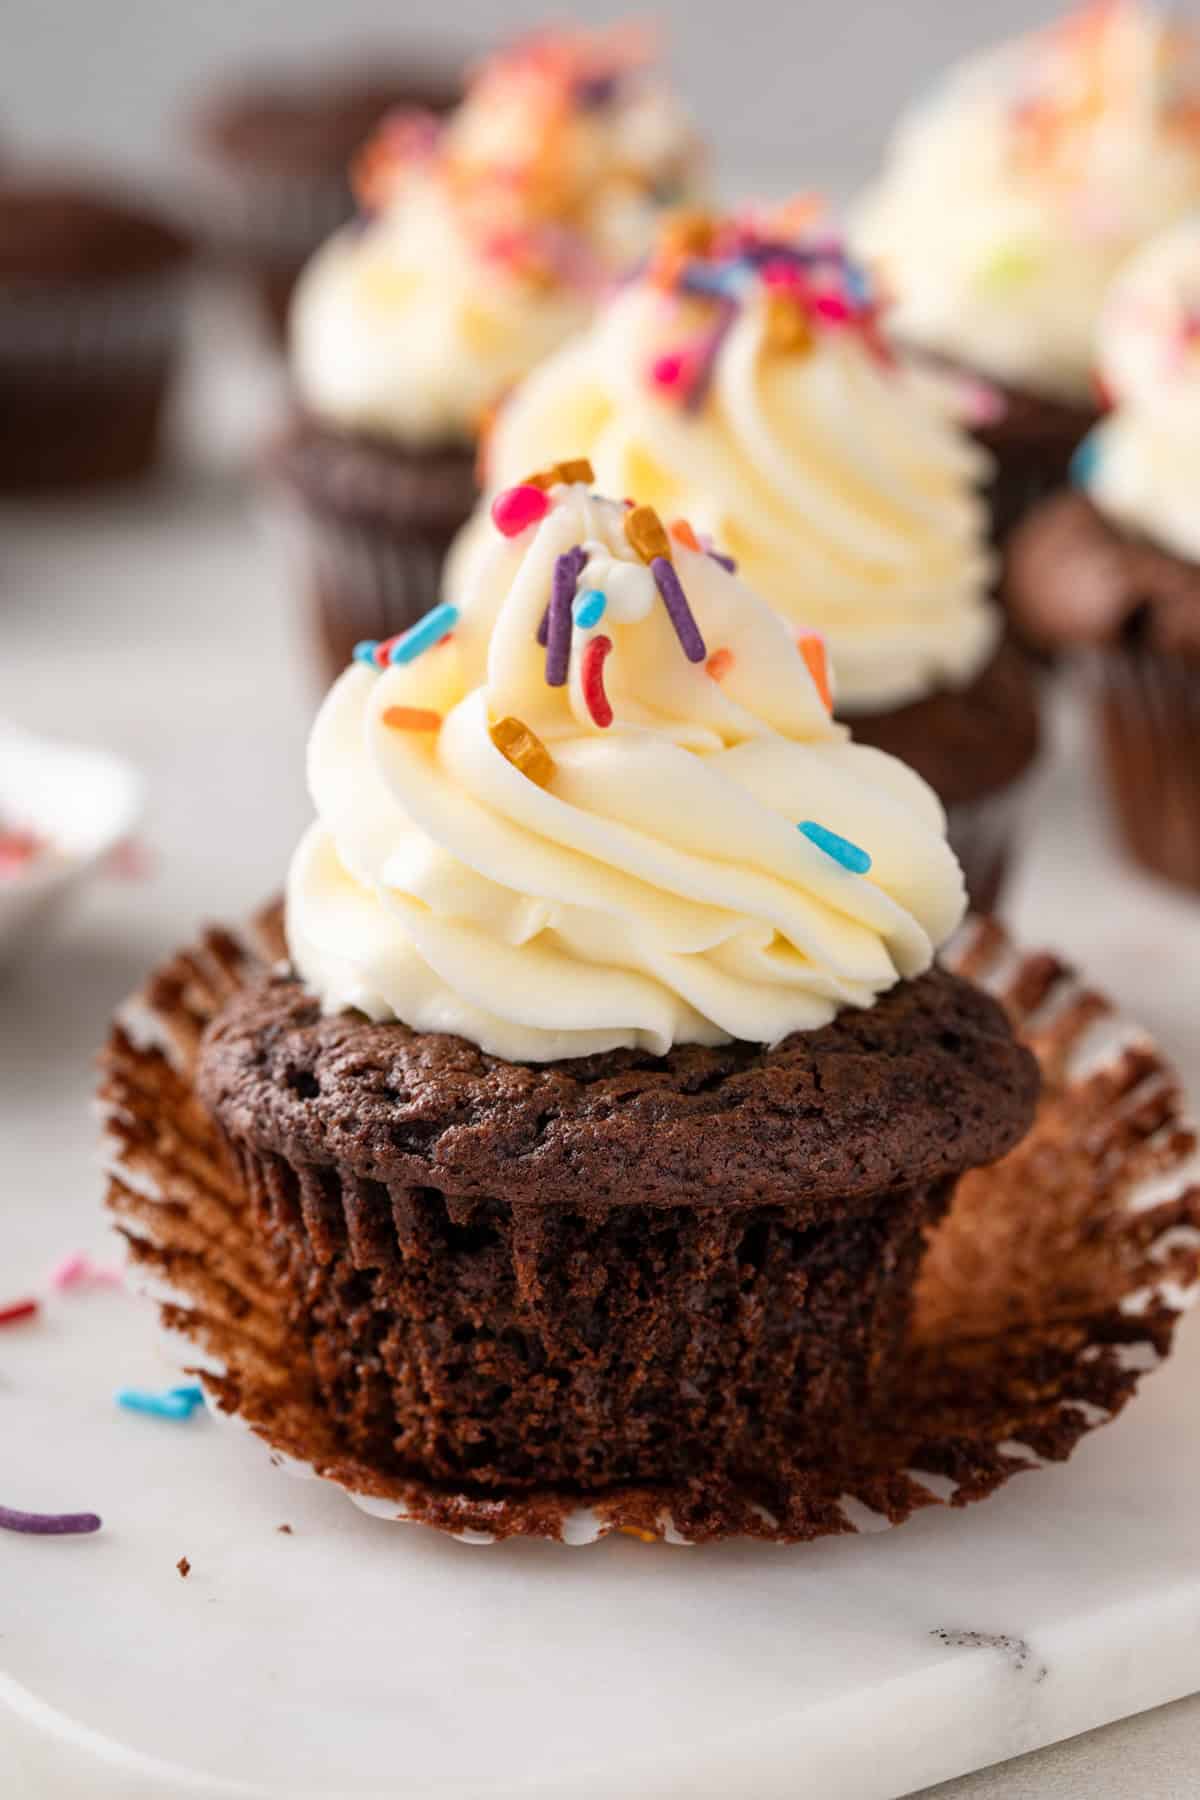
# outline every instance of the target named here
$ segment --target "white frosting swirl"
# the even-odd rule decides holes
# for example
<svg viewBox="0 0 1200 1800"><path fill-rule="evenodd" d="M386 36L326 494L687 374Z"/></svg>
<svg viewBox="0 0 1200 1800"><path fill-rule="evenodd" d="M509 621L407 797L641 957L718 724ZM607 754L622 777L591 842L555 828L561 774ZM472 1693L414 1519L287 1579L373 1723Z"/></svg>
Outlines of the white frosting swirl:
<svg viewBox="0 0 1200 1800"><path fill-rule="evenodd" d="M462 106L440 133L412 118L396 120L364 154L362 178L376 215L339 233L315 257L298 284L291 322L294 379L301 399L314 413L348 429L376 431L413 445L473 439L482 419L504 390L587 319L604 284L645 252L660 205L690 190L698 172L695 140L671 92L594 34L552 34L519 46L485 65ZM602 90L587 98L589 71Z"/></svg>
<svg viewBox="0 0 1200 1800"><path fill-rule="evenodd" d="M624 508L577 487L555 489L548 517L510 541L497 533L476 563L452 638L403 667L350 669L329 693L310 739L309 778L318 817L292 861L286 919L293 962L328 1010L350 1007L421 1030L454 1032L507 1059L536 1062L630 1045L664 1053L675 1042L770 1041L826 1022L842 1005L866 1006L898 979L920 973L963 914L962 877L945 841L942 807L917 775L833 724L786 624L708 555L676 546L675 565L710 655L724 648L719 677L685 656L649 570L627 544ZM598 626L574 629L568 683L550 688L537 635L559 556L580 544L588 555L577 589L603 591L608 605ZM537 785L498 749L489 727L511 716L535 732L554 761L547 786ZM585 697L585 649L599 631L612 640L604 675L614 719L602 730ZM796 828L809 819L865 848L873 860L869 875L853 874ZM433 710L440 728L395 729L395 707Z"/></svg>
<svg viewBox="0 0 1200 1800"><path fill-rule="evenodd" d="M1098 334L1099 372L1116 409L1086 440L1076 463L1078 477L1098 506L1120 523L1184 557L1200 563L1200 508L1196 473L1200 466L1200 215L1195 215L1146 247L1126 268L1107 299Z"/></svg>
<svg viewBox="0 0 1200 1800"><path fill-rule="evenodd" d="M499 487L541 464L572 454L587 454L605 491L640 495L668 519L681 514L735 558L747 584L793 621L826 635L842 712L878 712L973 679L995 648L999 621L987 598L991 572L985 506L978 490L989 460L949 418L920 374L881 362L859 332L844 326L816 327L807 351L774 353L765 330L767 296L759 282L749 289L720 350L703 406L691 411L648 377L656 358L680 342L681 323L696 301L663 292L648 275L623 291L587 332L536 369L500 412L488 445L488 480ZM447 593L454 595L470 542L485 528L474 522L450 564Z"/></svg>
<svg viewBox="0 0 1200 1800"><path fill-rule="evenodd" d="M901 123L882 179L860 209L854 226L859 249L877 261L897 299L896 330L906 339L1021 389L1073 400L1088 400L1094 328L1105 291L1125 257L1200 201L1200 87L1193 40L1161 12L1132 0L1100 0L1057 25L962 64Z"/></svg>

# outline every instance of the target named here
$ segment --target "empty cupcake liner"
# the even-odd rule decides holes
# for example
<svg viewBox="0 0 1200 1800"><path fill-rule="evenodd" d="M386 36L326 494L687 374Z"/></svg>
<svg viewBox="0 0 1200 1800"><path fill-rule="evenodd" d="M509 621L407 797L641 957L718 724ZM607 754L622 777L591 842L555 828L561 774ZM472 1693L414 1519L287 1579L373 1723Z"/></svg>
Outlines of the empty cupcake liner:
<svg viewBox="0 0 1200 1800"><path fill-rule="evenodd" d="M1087 654L1112 809L1119 829L1131 854L1149 870L1180 885L1200 891L1200 664L1179 653L1158 650L1146 644L1122 642Z"/></svg>
<svg viewBox="0 0 1200 1800"><path fill-rule="evenodd" d="M886 1406L865 1414L852 1451L797 1478L778 1513L726 1481L629 1487L588 1494L571 1491L473 1492L383 1473L348 1457L316 1400L304 1343L287 1321L212 1121L196 1098L191 1078L202 1030L228 997L284 954L279 911L273 908L242 937L217 929L167 963L114 1029L105 1056L102 1095L112 1150L108 1200L128 1239L134 1272L153 1286L165 1325L179 1336L216 1416L252 1431L280 1469L334 1481L362 1510L384 1519L425 1523L473 1544L526 1535L583 1545L615 1531L681 1545L737 1536L790 1544L834 1533L883 1530L934 1504L962 1505L985 1498L1013 1475L1068 1457L1082 1436L1119 1413L1143 1375L1168 1355L1177 1318L1194 1296L1200 1274L1200 1160L1175 1075L1152 1042L1050 954L1021 952L993 922L971 921L945 956L949 965L995 992L1042 1064L1045 1092L1032 1133L1003 1162L965 1177L922 1265L912 1326Z"/></svg>

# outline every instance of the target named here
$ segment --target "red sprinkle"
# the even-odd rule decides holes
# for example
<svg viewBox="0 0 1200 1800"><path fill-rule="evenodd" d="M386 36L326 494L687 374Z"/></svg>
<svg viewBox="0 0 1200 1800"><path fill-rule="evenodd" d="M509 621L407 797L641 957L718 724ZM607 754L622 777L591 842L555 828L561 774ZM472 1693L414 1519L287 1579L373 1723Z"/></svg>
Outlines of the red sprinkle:
<svg viewBox="0 0 1200 1800"><path fill-rule="evenodd" d="M385 669L389 666L389 656L391 648L398 641L399 633L377 643L373 653L373 660L378 668Z"/></svg>
<svg viewBox="0 0 1200 1800"><path fill-rule="evenodd" d="M497 529L506 537L513 538L546 516L551 506L550 495L545 491L527 483L506 490L497 496L491 507L491 517Z"/></svg>
<svg viewBox="0 0 1200 1800"><path fill-rule="evenodd" d="M650 377L655 386L671 391L686 384L695 359L685 351L661 353L651 364Z"/></svg>
<svg viewBox="0 0 1200 1800"><path fill-rule="evenodd" d="M0 1326L16 1323L36 1316L40 1309L38 1300L31 1298L25 1298L0 1307Z"/></svg>
<svg viewBox="0 0 1200 1800"><path fill-rule="evenodd" d="M584 700L593 721L602 730L612 725L614 714L604 686L604 663L613 647L612 641L607 635L599 634L589 641L584 651L581 664L581 681Z"/></svg>
<svg viewBox="0 0 1200 1800"><path fill-rule="evenodd" d="M713 680L721 682L733 667L735 659L733 653L728 647L722 647L713 652L707 659L706 671Z"/></svg>
<svg viewBox="0 0 1200 1800"><path fill-rule="evenodd" d="M824 293L815 296L812 302L813 308L817 316L832 324L845 324L850 322L853 316L850 306L842 296L832 293Z"/></svg>

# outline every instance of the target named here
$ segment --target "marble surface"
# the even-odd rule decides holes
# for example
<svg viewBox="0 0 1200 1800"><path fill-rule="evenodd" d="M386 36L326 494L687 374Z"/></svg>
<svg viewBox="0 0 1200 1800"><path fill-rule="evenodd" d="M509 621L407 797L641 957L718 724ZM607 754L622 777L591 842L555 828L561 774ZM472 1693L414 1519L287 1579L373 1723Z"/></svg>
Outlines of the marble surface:
<svg viewBox="0 0 1200 1800"><path fill-rule="evenodd" d="M899 1532L789 1552L740 1546L653 1552L623 1541L574 1552L547 1546L475 1549L359 1517L338 1495L271 1470L258 1446L199 1417L183 1427L117 1413L114 1387L168 1376L150 1318L120 1293L63 1298L40 1324L0 1340L0 1490L8 1504L99 1509L107 1527L97 1539L35 1543L0 1533L0 1767L16 1800L134 1800L157 1795L415 1796L811 1796L813 1800L884 1800L1200 1689L1200 1442L1194 1429L1200 1326L1120 1421L1089 1439L1069 1466L1024 1477L970 1514L923 1516ZM148 879L106 881L55 943L11 973L0 994L0 1265L5 1293L33 1281L66 1248L101 1245L89 1099L91 1058L112 1004L201 917L234 916L273 887L305 814L301 753L313 698L289 594L240 480L219 456L149 492L103 505L0 511L0 716L127 753L148 775ZM1197 908L1117 864L1091 787L1087 741L1070 698L1063 703L1010 916L1024 940L1070 945L1087 971L1157 1034L1200 1087ZM1009 1800L1025 1795L1176 1800L1200 1789L1200 1721L1194 1704L937 1790L940 1800ZM200 380L213 445L232 441L250 386L222 391Z"/></svg>

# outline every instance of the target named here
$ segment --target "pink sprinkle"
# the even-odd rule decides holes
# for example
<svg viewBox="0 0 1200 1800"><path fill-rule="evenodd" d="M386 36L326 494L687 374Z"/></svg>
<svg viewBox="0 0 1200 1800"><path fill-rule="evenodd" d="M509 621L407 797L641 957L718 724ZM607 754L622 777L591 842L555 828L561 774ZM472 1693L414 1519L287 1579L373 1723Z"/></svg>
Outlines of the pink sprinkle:
<svg viewBox="0 0 1200 1800"><path fill-rule="evenodd" d="M154 860L148 848L137 839L128 838L121 841L110 854L107 865L108 873L117 879L134 882L149 880L154 875Z"/></svg>
<svg viewBox="0 0 1200 1800"><path fill-rule="evenodd" d="M514 538L546 516L551 506L549 495L542 489L528 484L524 484L506 490L497 496L491 507L491 517L496 527L505 537Z"/></svg>
<svg viewBox="0 0 1200 1800"><path fill-rule="evenodd" d="M793 263L781 258L774 258L762 264L760 274L764 285L770 289L794 292L803 289L806 285L801 270Z"/></svg>
<svg viewBox="0 0 1200 1800"><path fill-rule="evenodd" d="M817 316L832 324L845 324L851 322L852 314L850 307L842 296L833 293L817 294L812 301L813 308Z"/></svg>
<svg viewBox="0 0 1200 1800"><path fill-rule="evenodd" d="M688 371L689 359L686 352L666 352L657 357L651 365L650 376L652 383L661 388L672 390L684 385Z"/></svg>
<svg viewBox="0 0 1200 1800"><path fill-rule="evenodd" d="M85 1252L73 1252L64 1257L52 1269L47 1278L48 1286L54 1291L62 1292L87 1284L106 1286L118 1286L123 1284L122 1272L116 1267L95 1262Z"/></svg>
<svg viewBox="0 0 1200 1800"><path fill-rule="evenodd" d="M963 416L966 423L979 427L990 425L998 422L1005 417L1007 409L1003 395L988 383L977 380L964 381L962 388Z"/></svg>

